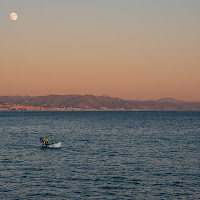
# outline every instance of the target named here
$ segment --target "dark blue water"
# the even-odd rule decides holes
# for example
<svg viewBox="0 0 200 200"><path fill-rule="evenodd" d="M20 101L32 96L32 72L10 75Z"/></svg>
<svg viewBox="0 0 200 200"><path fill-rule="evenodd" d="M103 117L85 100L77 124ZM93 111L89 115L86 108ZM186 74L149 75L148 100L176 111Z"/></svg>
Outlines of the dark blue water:
<svg viewBox="0 0 200 200"><path fill-rule="evenodd" d="M0 199L102 199L200 199L200 112L116 112L112 111L108 112L82 111L84 112L0 112L0 134L1 138L0 157ZM50 140L50 135L53 135L54 142L62 142L62 149L41 149L39 138L48 136Z"/></svg>

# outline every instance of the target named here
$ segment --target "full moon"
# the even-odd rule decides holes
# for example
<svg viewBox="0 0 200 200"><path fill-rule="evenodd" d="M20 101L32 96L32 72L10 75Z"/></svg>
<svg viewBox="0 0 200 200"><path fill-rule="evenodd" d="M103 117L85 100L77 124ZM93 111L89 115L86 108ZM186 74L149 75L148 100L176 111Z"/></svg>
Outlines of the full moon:
<svg viewBox="0 0 200 200"><path fill-rule="evenodd" d="M14 21L17 20L18 16L16 13L11 13L10 15L10 19Z"/></svg>

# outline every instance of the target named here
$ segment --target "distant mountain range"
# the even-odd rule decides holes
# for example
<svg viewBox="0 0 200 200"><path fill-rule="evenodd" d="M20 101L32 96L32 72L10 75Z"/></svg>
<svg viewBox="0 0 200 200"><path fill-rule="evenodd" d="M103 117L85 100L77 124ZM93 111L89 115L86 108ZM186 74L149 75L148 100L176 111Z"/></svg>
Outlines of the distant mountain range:
<svg viewBox="0 0 200 200"><path fill-rule="evenodd" d="M178 100L171 98L165 98L157 100L140 101L138 100L126 100L119 98L115 98L107 96L82 95L49 95L47 96L0 96L0 105L1 107L21 105L22 106L29 106L45 108L75 108L83 110L93 109L94 110L153 110L157 111L162 110L200 110L200 102L187 102Z"/></svg>

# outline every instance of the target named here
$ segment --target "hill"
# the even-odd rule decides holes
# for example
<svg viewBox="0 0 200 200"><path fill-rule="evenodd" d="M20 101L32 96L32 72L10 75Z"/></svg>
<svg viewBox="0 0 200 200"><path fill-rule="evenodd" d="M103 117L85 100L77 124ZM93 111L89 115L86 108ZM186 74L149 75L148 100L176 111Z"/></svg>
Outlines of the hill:
<svg viewBox="0 0 200 200"><path fill-rule="evenodd" d="M50 110L57 110L61 109L66 110L74 110L72 109L79 110L200 110L200 102L187 102L174 99L170 98L165 98L157 100L142 101L130 100L126 100L118 98L115 98L107 96L82 95L81 95L49 95L45 96L0 96L0 106L1 110L15 110L13 109L20 110L45 110L43 109Z"/></svg>

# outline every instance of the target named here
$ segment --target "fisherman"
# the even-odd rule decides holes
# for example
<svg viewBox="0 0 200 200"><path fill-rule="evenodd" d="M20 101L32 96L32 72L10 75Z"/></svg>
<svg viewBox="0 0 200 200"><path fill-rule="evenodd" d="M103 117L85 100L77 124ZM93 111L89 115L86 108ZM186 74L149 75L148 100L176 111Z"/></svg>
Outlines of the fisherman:
<svg viewBox="0 0 200 200"><path fill-rule="evenodd" d="M44 140L46 146L47 148L48 143L48 139L47 138Z"/></svg>
<svg viewBox="0 0 200 200"><path fill-rule="evenodd" d="M43 144L44 142L43 138L40 138L40 140Z"/></svg>

